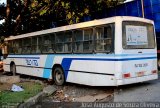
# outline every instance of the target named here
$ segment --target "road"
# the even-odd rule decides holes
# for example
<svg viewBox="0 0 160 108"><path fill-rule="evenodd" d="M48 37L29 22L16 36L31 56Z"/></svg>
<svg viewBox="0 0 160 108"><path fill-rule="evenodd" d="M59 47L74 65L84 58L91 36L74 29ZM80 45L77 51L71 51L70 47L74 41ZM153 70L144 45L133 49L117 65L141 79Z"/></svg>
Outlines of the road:
<svg viewBox="0 0 160 108"><path fill-rule="evenodd" d="M152 81L150 81L142 83L135 84L122 86L116 89L115 88L114 95L114 102L160 102L160 76L159 74L159 79Z"/></svg>

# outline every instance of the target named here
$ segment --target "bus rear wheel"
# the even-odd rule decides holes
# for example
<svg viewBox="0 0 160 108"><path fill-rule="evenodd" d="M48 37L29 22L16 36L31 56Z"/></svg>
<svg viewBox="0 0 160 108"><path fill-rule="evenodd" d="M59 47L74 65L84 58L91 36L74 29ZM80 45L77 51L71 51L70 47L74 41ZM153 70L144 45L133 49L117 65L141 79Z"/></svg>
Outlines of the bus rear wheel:
<svg viewBox="0 0 160 108"><path fill-rule="evenodd" d="M10 71L13 75L14 77L16 74L16 65L15 64L11 64L10 69Z"/></svg>
<svg viewBox="0 0 160 108"><path fill-rule="evenodd" d="M63 68L57 67L53 70L53 78L56 85L63 85L65 82L64 73L62 69Z"/></svg>

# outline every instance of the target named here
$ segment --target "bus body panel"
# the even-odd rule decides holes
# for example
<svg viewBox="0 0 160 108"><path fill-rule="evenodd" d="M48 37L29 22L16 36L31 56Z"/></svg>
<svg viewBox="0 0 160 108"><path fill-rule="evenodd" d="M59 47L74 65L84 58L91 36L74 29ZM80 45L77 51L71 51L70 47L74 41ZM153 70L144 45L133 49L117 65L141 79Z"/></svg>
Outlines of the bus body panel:
<svg viewBox="0 0 160 108"><path fill-rule="evenodd" d="M54 64L49 65L45 65L47 64L45 63L50 64L49 60L47 59L47 55L40 55L42 56L38 55L9 55L7 59L5 61L4 59L5 65L4 67L5 71L10 71L10 66L11 62L15 62L14 63L16 66L16 73L24 74L34 76L48 78L50 77L51 67Z"/></svg>
<svg viewBox="0 0 160 108"><path fill-rule="evenodd" d="M60 64L62 67L63 68L66 80L66 82L69 82L83 84L88 85L97 86L96 82L93 82L97 79L102 77L101 81L99 83L101 86L106 85L111 85L113 86L116 82L114 75L115 75L115 62L114 55L112 54L106 55L108 54L103 54L97 55L99 54L93 56L93 53L91 56L87 55L88 56L82 55L84 56L75 55L69 56L71 55L55 55L53 54L49 55L36 55L32 56L28 55L20 55L22 56L18 58L17 56L13 55L11 55L5 60L4 61L6 65L4 67L5 71L10 71L10 65L7 64L10 64L13 60L16 66L16 71L17 73L46 78L52 79L52 67L56 64ZM82 75L86 75L87 80L85 80L82 76ZM74 77L71 77L75 75L78 75ZM96 77L91 77L91 76L95 76ZM86 84L83 82L87 82Z"/></svg>
<svg viewBox="0 0 160 108"><path fill-rule="evenodd" d="M117 82L114 76L110 75L97 74L87 73L82 73L74 72L70 71L68 74L68 77L67 82L70 82L80 84L92 86L116 86L117 84Z"/></svg>
<svg viewBox="0 0 160 108"><path fill-rule="evenodd" d="M112 86L116 84L115 73L115 65L114 56L109 57L108 58L106 54L104 54L103 57L98 57L94 56L88 57L83 57L83 58L78 56L73 58L70 58L68 59L73 59L69 62L64 62L69 65L71 66L67 67L69 66L63 66L63 60L62 62L63 69L65 69L65 73L66 81L69 82L81 84L93 86L104 86L108 85ZM64 58L64 60L69 58L67 56L67 58ZM97 82L98 80L98 84Z"/></svg>
<svg viewBox="0 0 160 108"><path fill-rule="evenodd" d="M125 61L123 61L123 62L121 66L122 66L122 72L121 70L122 80L120 85L125 84L130 84L140 82L147 81L152 79L156 79L158 78L157 63L157 58L156 49L153 49L149 51L150 50L144 50L140 49L142 50L134 50L128 51L124 51L124 53L129 53L124 55L127 56L123 59L129 59ZM128 74L129 74L129 77L127 77L127 75L126 76L125 78L125 74ZM138 53L138 52L142 52L143 53ZM119 82L121 81L118 78ZM149 53L152 52L154 53ZM118 81L117 82L118 84Z"/></svg>

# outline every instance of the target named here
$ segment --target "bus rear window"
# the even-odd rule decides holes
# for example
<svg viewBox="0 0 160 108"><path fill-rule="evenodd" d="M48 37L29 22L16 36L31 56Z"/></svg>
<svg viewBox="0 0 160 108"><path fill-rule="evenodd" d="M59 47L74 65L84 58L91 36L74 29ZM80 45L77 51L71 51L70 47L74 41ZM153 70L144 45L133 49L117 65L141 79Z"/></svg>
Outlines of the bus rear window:
<svg viewBox="0 0 160 108"><path fill-rule="evenodd" d="M155 48L155 42L154 29L152 24L145 23L141 22L130 21L126 21L122 23L122 31L123 37L122 35L123 41L123 48L126 49L151 49Z"/></svg>

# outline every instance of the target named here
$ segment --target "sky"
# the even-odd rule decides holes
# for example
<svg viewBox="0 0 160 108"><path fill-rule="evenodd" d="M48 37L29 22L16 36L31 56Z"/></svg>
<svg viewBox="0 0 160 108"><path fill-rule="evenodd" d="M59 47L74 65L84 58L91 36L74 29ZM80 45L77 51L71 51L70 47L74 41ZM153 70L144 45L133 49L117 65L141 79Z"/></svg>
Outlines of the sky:
<svg viewBox="0 0 160 108"><path fill-rule="evenodd" d="M0 3L6 3L6 0L0 0Z"/></svg>

